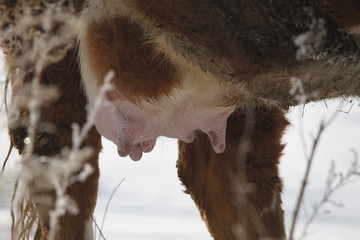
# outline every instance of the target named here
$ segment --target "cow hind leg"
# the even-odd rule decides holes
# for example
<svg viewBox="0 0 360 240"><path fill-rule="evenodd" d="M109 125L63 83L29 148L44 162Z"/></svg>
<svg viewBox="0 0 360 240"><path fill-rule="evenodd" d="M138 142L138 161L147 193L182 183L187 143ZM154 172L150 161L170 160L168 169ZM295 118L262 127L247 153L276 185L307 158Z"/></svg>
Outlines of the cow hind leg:
<svg viewBox="0 0 360 240"><path fill-rule="evenodd" d="M229 117L227 125L226 148L222 154L217 154L213 151L206 134L199 133L193 143L179 142L178 174L186 188L186 192L190 194L197 206L213 238L217 240L248 239L285 239L283 212L281 205L281 198L282 182L278 175L277 167L283 146L280 142L283 131L288 124L281 109L257 107L253 109L249 108L237 111Z"/></svg>
<svg viewBox="0 0 360 240"><path fill-rule="evenodd" d="M52 233L52 239L56 240L65 239L92 239L91 218L96 202L99 172L98 165L98 155L101 148L99 135L94 128L90 130L76 154L71 156L73 133L72 124L77 123L81 128L86 120L86 99L81 89L81 77L77 62L77 49L69 51L62 60L47 67L43 71L41 78L41 84L44 88L56 86L58 96L42 106L40 110L39 120L36 126L35 135L30 141L35 141L30 158L26 156L29 150L25 143L29 143L28 137L29 113L27 104L21 105L17 99L26 97L24 90L31 79L25 80L20 85L17 79L10 79L12 83L12 105L12 109L19 108L19 113L10 118L9 132L11 140L14 145L24 157L22 161L23 167L22 173L28 193L28 207L20 215L31 215L38 219L38 227L34 239L49 239L48 235ZM18 228L13 230L13 234L19 234L25 230L24 225L13 223ZM58 214L56 230L52 228L52 221L51 214ZM85 165L91 170L87 177L80 177L84 173ZM46 95L45 91L40 93Z"/></svg>

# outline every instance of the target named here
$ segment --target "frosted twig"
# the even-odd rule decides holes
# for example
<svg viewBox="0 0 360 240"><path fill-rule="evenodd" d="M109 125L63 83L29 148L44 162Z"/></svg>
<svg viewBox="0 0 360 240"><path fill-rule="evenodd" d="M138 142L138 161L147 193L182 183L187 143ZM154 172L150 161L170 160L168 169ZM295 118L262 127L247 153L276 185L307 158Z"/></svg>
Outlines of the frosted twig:
<svg viewBox="0 0 360 240"><path fill-rule="evenodd" d="M337 110L337 111L342 113L349 114L354 106L355 105L351 99L349 102L347 102L344 100L343 99L342 104L340 104ZM350 104L350 107L346 110L343 109L348 105Z"/></svg>
<svg viewBox="0 0 360 240"><path fill-rule="evenodd" d="M236 154L235 158L236 162L236 171L233 177L232 182L234 190L234 197L235 205L239 211L239 216L241 216L241 207L246 206L248 212L245 216L249 216L245 221L245 223L252 223L257 228L258 232L267 235L267 232L265 227L261 220L260 215L256 207L250 199L249 200L248 194L253 192L256 186L252 183L247 180L247 166L246 162L248 154L252 149L252 135L254 134L254 130L256 122L256 110L250 106L245 107L245 123L241 137L238 145ZM239 239L248 239L248 233L246 227L243 227L239 222L234 228L234 235ZM241 223L244 224L243 220Z"/></svg>
<svg viewBox="0 0 360 240"><path fill-rule="evenodd" d="M66 193L67 188L72 184L78 181L84 182L93 171L92 166L83 162L91 156L92 150L87 147L81 148L85 138L93 126L95 116L102 103L105 94L111 87L110 81L115 73L111 72L104 79L105 84L100 89L99 98L97 98L92 110L88 110L87 120L81 129L77 124L73 125L73 136L71 149L64 148L58 157L35 156L34 151L43 107L57 96L57 91L41 84L44 69L51 64L63 59L67 51L75 46L77 34L80 28L80 22L64 0L53 2L42 2L20 1L12 8L5 9L0 19L0 23L5 22L8 26L2 33L0 37L1 42L6 42L9 50L8 62L16 70L9 75L14 86L21 85L20 89L14 97L12 107L13 120L18 125L18 119L22 118L21 113L24 109L28 110L29 121L26 125L28 134L24 141L25 145L23 160L22 177L26 182L33 181L34 186L48 188L49 183L52 184L51 189L55 189L56 197L55 208L50 214L50 230L48 239L54 239L57 232L58 218L68 212L75 214L78 210L76 204ZM82 169L79 174L73 175ZM12 16L17 16L13 20Z"/></svg>
<svg viewBox="0 0 360 240"><path fill-rule="evenodd" d="M95 225L95 230L96 230L100 231L99 232L99 239L101 239L101 238L105 240L106 240L105 236L103 234L102 230L97 223L97 222L93 215L91 215L91 218L93 222ZM96 231L95 231L94 238L95 240L96 238Z"/></svg>
<svg viewBox="0 0 360 240"><path fill-rule="evenodd" d="M319 202L315 203L313 206L313 210L310 216L307 220L303 229L302 234L300 239L304 239L308 233L308 229L310 225L319 214L320 210L321 210L327 202L334 206L339 207L343 207L342 203L335 202L331 200L331 196L341 187L343 187L360 179L355 179L360 177L360 164L358 160L358 155L356 151L352 150L354 155L354 159L347 171L345 173L341 172L336 173L335 162L332 160L326 181L326 186L323 193L322 197Z"/></svg>
<svg viewBox="0 0 360 240"><path fill-rule="evenodd" d="M101 106L104 102L104 100L108 91L114 88L113 84L111 84L111 80L112 80L115 74L113 71L109 71L105 77L104 78L104 82L102 86L100 87L99 92L91 109L90 111L88 108L87 120L85 124L83 126L81 130L77 123L72 125L73 130L72 145L72 149L76 150L80 148L81 144L82 143L89 132L94 125L95 119L95 117L99 111Z"/></svg>
<svg viewBox="0 0 360 240"><path fill-rule="evenodd" d="M105 220L109 206L112 199L114 195L117 190L122 184L125 180L126 179L122 179L120 182L115 188L112 192L110 197L106 205L105 211L104 214L101 225L101 230L100 228L101 232L102 232L104 226ZM99 235L99 240L100 240L102 236L103 237L102 233L101 235Z"/></svg>
<svg viewBox="0 0 360 240"><path fill-rule="evenodd" d="M303 109L299 112L300 118L299 116L300 119L304 116L305 106L309 99L317 96L319 92L307 93L305 91L304 86L303 79L296 77L291 77L290 80L291 89L289 90L290 95L294 96L294 98L297 102L298 105L303 105ZM300 134L301 142L303 146L305 157L306 159L308 155L307 150L307 146L304 135L304 129L301 119L299 122ZM307 78L310 78L310 76L307 76Z"/></svg>
<svg viewBox="0 0 360 240"><path fill-rule="evenodd" d="M290 79L290 83L291 87L290 92L289 90L290 95L294 96L294 98L299 106L307 103L309 100L310 99L314 98L320 94L316 91L310 93L306 93L305 90L303 81L305 80L305 81L309 80L310 76L307 76L304 80L300 78L296 77L291 77Z"/></svg>
<svg viewBox="0 0 360 240"><path fill-rule="evenodd" d="M87 120L81 129L78 124L72 124L72 147L70 151L66 156L68 156L66 161L59 161L58 164L65 165L64 169L63 178L62 178L53 174L52 181L56 191L56 199L55 208L50 215L50 227L49 240L54 239L58 230L58 219L68 211L73 214L78 213L75 210L76 204L70 197L66 195L66 191L69 186L78 181L84 182L88 176L93 173L93 168L89 163L82 165L83 162L87 157L87 148L81 149L81 146L89 132L94 125L95 118L103 103L107 92L113 88L111 81L114 76L114 72L110 70L104 79L104 84L100 87L98 95L92 108L88 108ZM83 170L78 174L72 177L72 172L82 166ZM67 202L67 205L63 204Z"/></svg>
<svg viewBox="0 0 360 240"><path fill-rule="evenodd" d="M72 13L64 11L64 1L62 0L55 3L42 4L29 1L19 1L14 7L3 10L0 20L1 25L5 22L8 27L3 31L0 37L0 41L6 43L9 51L7 60L14 70L9 73L14 88L21 86L14 97L12 107L12 113L15 117L13 122L9 121L9 125L16 123L21 116L21 112L27 108L28 111L27 136L24 140L25 145L22 157L22 176L26 174L28 182L29 181L37 178L33 177L38 173L36 168L32 168L38 160L33 153L35 148L38 126L41 116L41 108L46 104L53 100L57 95L56 90L41 84L42 73L49 64L54 63L63 58L67 50L72 47L75 42L74 34L77 30L76 18ZM21 238L29 228L24 226L24 222L22 223L20 232L16 227L12 229L13 238ZM20 221L23 221L26 217L26 206L25 211L21 211ZM13 226L19 226L19 222L15 222L14 216ZM14 236L17 232L21 235Z"/></svg>
<svg viewBox="0 0 360 240"><path fill-rule="evenodd" d="M325 124L321 123L318 133L315 139L314 140L311 152L308 161L307 166L302 184L301 188L293 215L290 231L289 235L289 239L292 240L294 239L294 233L298 217L299 211L300 211L303 200L305 193L305 191L311 168L314 157L315 152L317 148L317 146L321 136L324 129L324 125Z"/></svg>
<svg viewBox="0 0 360 240"><path fill-rule="evenodd" d="M306 171L305 171L302 183L294 210L288 239L290 240L294 240L294 235L300 210L302 206L303 200L305 195L306 189L308 185L308 181L310 174L311 169L314 158L315 153L318 147L319 142L322 135L324 131L332 122L335 118L336 117L336 113L326 122L321 122L319 129L316 136L313 141L313 143L310 154L307 161Z"/></svg>

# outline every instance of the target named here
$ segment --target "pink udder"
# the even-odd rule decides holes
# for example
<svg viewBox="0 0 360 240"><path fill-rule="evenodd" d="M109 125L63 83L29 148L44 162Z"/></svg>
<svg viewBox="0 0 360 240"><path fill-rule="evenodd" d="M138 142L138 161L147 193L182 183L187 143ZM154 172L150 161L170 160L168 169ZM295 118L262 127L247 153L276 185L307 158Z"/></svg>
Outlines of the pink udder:
<svg viewBox="0 0 360 240"><path fill-rule="evenodd" d="M132 159L136 161L141 159L143 152L150 152L154 147L158 136L164 136L179 139L189 143L193 141L195 136L194 131L199 130L203 131L209 136L211 144L215 152L219 153L223 152L225 148L226 126L228 116L235 110L235 106L227 107L212 107L199 103L195 104L188 102L177 105L170 110L156 108L154 103L154 108L148 106L142 109L133 103L123 100L119 100L109 101L107 100L100 109L95 120L95 125L99 133L116 144L118 148L119 155L123 157L129 155Z"/></svg>

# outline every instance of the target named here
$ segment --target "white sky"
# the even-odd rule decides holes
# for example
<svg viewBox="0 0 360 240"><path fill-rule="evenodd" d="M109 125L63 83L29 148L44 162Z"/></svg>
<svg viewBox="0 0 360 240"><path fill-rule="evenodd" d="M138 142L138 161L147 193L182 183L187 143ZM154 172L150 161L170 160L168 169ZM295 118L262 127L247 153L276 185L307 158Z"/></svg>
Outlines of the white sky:
<svg viewBox="0 0 360 240"><path fill-rule="evenodd" d="M121 158L117 156L116 147L104 139L104 150L100 158L101 176L98 202L95 215L100 225L108 197L117 184L125 177L125 180L116 193L111 203L103 231L108 240L156 240L207 240L211 239L190 197L182 193L183 188L178 181L175 165L177 157L177 148L175 140L161 138L152 152L145 155L141 161L135 163L128 158ZM345 169L353 159L350 149L356 149L360 154L360 108L357 102L349 114L339 113L334 121L325 132L315 157L315 161L306 198L307 211L310 212L313 204L321 196L325 181L326 175L332 159L336 162L338 169ZM299 108L293 109L288 116L292 123L283 139L287 144L284 155L281 161L281 174L284 180L283 206L287 213L285 222L290 223L290 218L300 184L305 165L304 151L300 139L300 121L303 125L303 131L309 149L311 136L315 135L321 119L331 116L338 107L339 101L327 101L327 109L324 102L307 105L304 114L304 118L299 118ZM306 239L353 240L359 239L360 231L360 181L343 188L332 199L343 202L346 207L341 209L327 205L325 210L331 210L330 214L323 214L317 218L309 230L312 234ZM9 194L10 184L6 181L10 178L1 178L0 183L0 239L6 239L5 233L8 229L9 217L6 203L2 197ZM8 148L8 143L4 121L4 108L1 104L0 111L0 163L4 158ZM4 77L0 74L0 98L3 98L3 85ZM17 165L14 159L10 164L10 168ZM304 217L297 228L301 230ZM0 73L2 68L0 63Z"/></svg>

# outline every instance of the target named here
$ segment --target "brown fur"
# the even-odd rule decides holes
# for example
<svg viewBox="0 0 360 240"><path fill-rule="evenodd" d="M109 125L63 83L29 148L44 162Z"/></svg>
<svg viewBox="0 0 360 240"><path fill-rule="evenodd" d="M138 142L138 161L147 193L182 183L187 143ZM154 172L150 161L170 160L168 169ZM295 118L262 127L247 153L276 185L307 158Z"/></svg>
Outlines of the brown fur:
<svg viewBox="0 0 360 240"><path fill-rule="evenodd" d="M282 152L281 136L288 123L284 116L286 107L300 103L289 92L292 86L289 82L290 77L299 78L303 84L305 93L314 93L306 101L349 95L360 96L360 51L358 37L348 29L360 26L359 3L355 0L342 1L332 0L251 1L245 0L218 1L188 0L122 0L124 11L130 11L130 16L111 17L90 24L86 41L89 47L89 62L101 83L104 76L111 69L116 72L115 82L117 93L121 93L131 100L147 99L154 100L164 95L169 95L172 89L181 85L181 72L156 40L160 36L164 37L169 47L192 64L197 65L204 71L217 77L226 90L232 105L235 98L238 109L228 120L226 136L227 145L225 151L219 155L214 152L205 134L198 133L194 143L179 142L179 158L178 162L179 176L195 202L214 239L221 240L244 238L252 240L259 239L285 239L284 219L280 196L282 188L277 166ZM41 83L45 85L55 85L61 90L57 100L43 106L39 123L54 123L55 131L45 131L41 124L36 127L35 154L46 156L57 156L65 146L71 146L71 126L73 122L84 124L86 116L86 100L80 84L81 76L77 59L77 50L74 46L62 60L46 67L41 76ZM93 128L83 145L93 147L93 156L86 160L94 167L95 171L84 183L75 183L66 191L76 201L81 210L78 215L66 215L60 219L60 230L56 239L83 239L86 222L94 210L98 180L98 154L100 150L100 136ZM53 208L55 195L52 189L43 189L34 181L29 183L30 194L40 221L35 239L46 239L49 230L49 210ZM18 68L16 59L22 59L22 44L12 46L8 38L1 43L7 56L9 77L13 84L13 96L19 95L33 76L30 66L24 64L23 69L27 74L23 84L17 84L12 73ZM10 127L10 137L13 144L23 153L28 124L28 110L26 104L19 117ZM1 29L6 30L21 12L14 10L17 4L25 1L7 0L0 2L0 12L5 9L8 22L2 22ZM299 46L293 40L304 33L308 34L312 51L302 56L297 55ZM69 1L74 4L76 16L86 6L84 1ZM45 196L53 200L48 204L40 204L38 200ZM316 38L323 30L327 33L316 42L311 42L311 36Z"/></svg>
<svg viewBox="0 0 360 240"><path fill-rule="evenodd" d="M267 103L271 102L284 108L298 104L297 100L289 92L292 86L289 80L292 76L301 79L305 93L309 93L308 101L352 95L359 95L360 91L359 81L353 81L359 78L360 72L358 65L360 54L359 42L356 37L348 32L343 31L344 26L322 9L325 7L321 1L310 0L298 1L252 1L251 5L247 0L220 1L157 1L137 0L134 5L140 15L136 21L150 22L150 27L147 27L148 33L155 35L163 31L174 50L183 55L191 62L212 73L228 84L230 99L240 97L241 101L257 101L261 99ZM309 33L309 42L305 43L311 47L311 52L302 56L297 57L298 47L295 43L294 39L304 33ZM317 35L321 31L325 31L326 35L315 43L312 36ZM241 84L247 93L239 92L236 87ZM311 96L314 91L318 94Z"/></svg>
<svg viewBox="0 0 360 240"><path fill-rule="evenodd" d="M179 85L179 80L176 71L176 69L162 53L157 53L154 47L147 40L140 26L135 23L123 18L117 18L113 19L109 19L102 23L98 24L94 24L89 27L87 43L89 47L89 53L90 63L97 71L97 79L103 80L106 74L111 70L115 71L116 77L114 81L117 90L129 99L136 100L141 98L150 99L156 99L163 94L169 95L172 88ZM100 81L98 85L103 84Z"/></svg>
<svg viewBox="0 0 360 240"><path fill-rule="evenodd" d="M179 176L198 207L203 218L206 222L214 239L225 239L229 240L242 239L234 235L234 227L237 223L245 228L249 239L282 239L285 235L280 196L282 185L277 168L283 147L280 141L287 122L281 110L258 107L250 111L250 114L255 114L255 121L250 120L245 111L240 110L231 115L228 121L227 132L227 146L223 154L217 154L213 151L205 134L199 133L195 141L190 144L179 142L179 157L178 164ZM250 127L254 131L250 133L252 146L242 159L240 147L243 140L245 126ZM264 209L268 208L275 195L279 200L273 210L264 213L259 220L257 218ZM236 190L249 184L253 184L248 194L240 193L237 197Z"/></svg>
<svg viewBox="0 0 360 240"><path fill-rule="evenodd" d="M157 27L175 35L183 41L188 41L195 46L201 46L211 51L212 58L225 58L231 65L237 80L249 80L261 74L278 69L290 68L296 64L296 48L293 37L309 30L309 24L312 20L310 15L304 11L304 7L312 7L314 12L314 18L324 18L329 35L320 51L335 54L338 49L335 38L343 38L341 53L353 51L354 40L349 36L336 30L338 24L320 10L317 1L264 1L258 0L249 2L244 0L222 1L184 1L180 0L170 1L162 0L158 1L144 0L135 0L138 9L146 16L154 17ZM214 67L200 61L204 68L211 71ZM194 51L193 58L201 58Z"/></svg>

